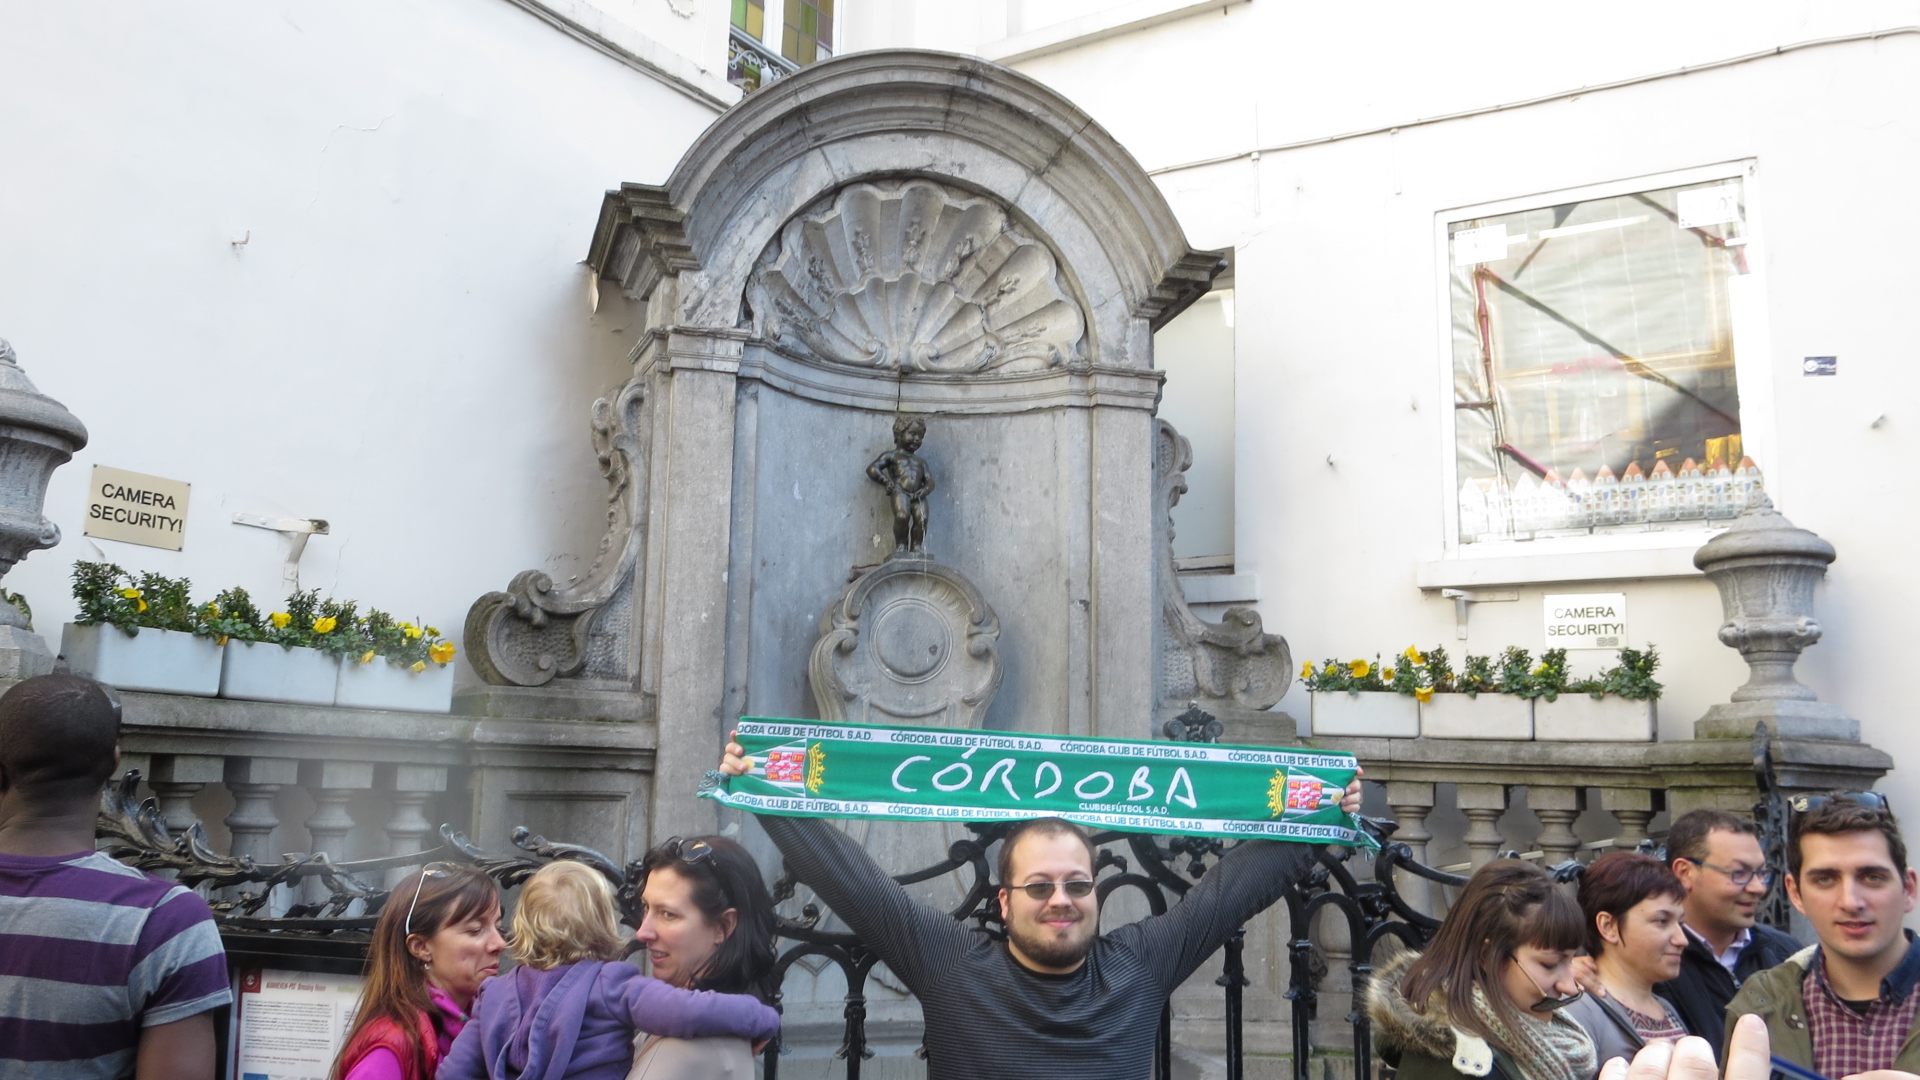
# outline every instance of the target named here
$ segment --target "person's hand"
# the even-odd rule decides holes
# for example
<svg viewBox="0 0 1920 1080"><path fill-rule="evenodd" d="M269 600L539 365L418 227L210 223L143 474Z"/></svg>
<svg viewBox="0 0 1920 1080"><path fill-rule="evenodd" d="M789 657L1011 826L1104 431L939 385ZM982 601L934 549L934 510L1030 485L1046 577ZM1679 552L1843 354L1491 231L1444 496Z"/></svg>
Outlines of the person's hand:
<svg viewBox="0 0 1920 1080"><path fill-rule="evenodd" d="M1855 1074L1843 1078L1843 1080L1920 1080L1914 1074L1896 1070L1874 1070Z"/></svg>
<svg viewBox="0 0 1920 1080"><path fill-rule="evenodd" d="M752 1043L751 1055L757 1057L767 1048L771 1041L770 1039L759 1039Z"/></svg>
<svg viewBox="0 0 1920 1080"><path fill-rule="evenodd" d="M1622 1057L1611 1058L1600 1070L1597 1080L1719 1080L1721 1073L1709 1044L1699 1037L1689 1036L1672 1043L1664 1040L1650 1043L1638 1053L1630 1064ZM1764 1022L1757 1013L1742 1015L1735 1024L1728 1048L1725 1080L1768 1080L1772 1072L1770 1057L1770 1039Z"/></svg>
<svg viewBox="0 0 1920 1080"><path fill-rule="evenodd" d="M1360 779L1364 774L1364 769L1356 767L1354 778L1345 789L1341 803L1341 810L1348 814L1357 814L1361 807L1361 784Z"/></svg>
<svg viewBox="0 0 1920 1080"><path fill-rule="evenodd" d="M1571 970L1573 978L1584 992L1596 998L1606 998L1608 994L1600 979L1596 959L1585 955L1575 957L1571 962Z"/></svg>
<svg viewBox="0 0 1920 1080"><path fill-rule="evenodd" d="M752 769L754 763L752 758L746 756L743 747L733 740L737 739L737 730L729 732L729 739L718 771L730 776L744 776Z"/></svg>

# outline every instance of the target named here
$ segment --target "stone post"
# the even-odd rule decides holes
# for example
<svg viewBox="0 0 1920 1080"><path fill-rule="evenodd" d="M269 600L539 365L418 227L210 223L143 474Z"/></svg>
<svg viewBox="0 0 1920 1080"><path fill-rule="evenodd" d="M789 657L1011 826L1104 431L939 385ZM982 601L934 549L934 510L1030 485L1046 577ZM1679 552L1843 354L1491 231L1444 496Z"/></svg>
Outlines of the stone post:
<svg viewBox="0 0 1920 1080"><path fill-rule="evenodd" d="M168 829L175 836L181 835L200 822L191 805L194 798L208 783L221 783L225 775L225 759L217 756L177 755L156 755L152 758L149 785L155 794L157 806Z"/></svg>
<svg viewBox="0 0 1920 1080"><path fill-rule="evenodd" d="M1537 841L1545 857L1544 865L1553 866L1575 858L1581 842L1571 826L1585 807L1585 791L1579 788L1529 786L1526 801L1544 827Z"/></svg>
<svg viewBox="0 0 1920 1080"><path fill-rule="evenodd" d="M1391 839L1407 844L1416 862L1428 864L1427 846L1432 837L1425 824L1435 802L1433 783L1406 781L1388 781L1385 786L1388 804L1399 824ZM1415 909L1427 914L1434 914L1430 881L1409 874L1399 876L1399 892Z"/></svg>
<svg viewBox="0 0 1920 1080"><path fill-rule="evenodd" d="M1502 784L1469 784L1456 784L1458 807L1471 823L1464 837L1470 852L1471 867L1475 870L1496 858L1505 840L1498 829L1497 822L1507 808L1507 788Z"/></svg>
<svg viewBox="0 0 1920 1080"><path fill-rule="evenodd" d="M1724 533L1707 542L1695 553L1694 562L1719 589L1726 620L1717 633L1723 643L1738 650L1751 669L1748 681L1732 693L1730 703L1713 706L1695 725L1696 738L1750 738L1756 723L1765 723L1777 737L1859 741L1859 725L1839 705L1817 702L1815 692L1798 681L1792 672L1800 652L1820 639L1823 630L1814 618L1813 589L1837 554L1833 546L1810 531L1793 526L1761 493Z"/></svg>
<svg viewBox="0 0 1920 1080"><path fill-rule="evenodd" d="M425 850L424 838L434 829L422 811L425 802L435 794L447 790L448 770L443 766L396 765L393 777L393 813L385 828L389 838L389 855L399 855ZM389 885L394 884L412 872L412 868L401 867L391 871Z"/></svg>
<svg viewBox="0 0 1920 1080"><path fill-rule="evenodd" d="M41 514L51 473L88 442L85 426L54 399L41 394L19 367L13 348L0 339L0 578L30 552L58 544L61 530ZM30 616L0 595L0 678L22 679L53 672L54 657L46 642L31 630Z"/></svg>
<svg viewBox="0 0 1920 1080"><path fill-rule="evenodd" d="M1644 788L1600 788L1602 807L1618 821L1619 831L1614 841L1615 849L1632 850L1649 837L1647 826L1657 812L1655 791Z"/></svg>
<svg viewBox="0 0 1920 1080"><path fill-rule="evenodd" d="M292 759L236 757L225 759L224 782L235 800L234 809L224 820L230 832L230 850L233 855L250 857L258 864L269 865L279 862L273 850L273 836L280 823L273 802L282 788L297 781L299 761ZM235 886L229 892L235 897L248 890L249 886ZM278 914L271 900L262 914Z"/></svg>
<svg viewBox="0 0 1920 1080"><path fill-rule="evenodd" d="M326 853L333 862L347 862L346 839L354 824L346 806L356 791L371 789L373 782L374 766L370 763L315 760L301 762L300 783L309 790L317 807L307 823L311 853ZM331 892L317 875L305 878L303 899L310 903L319 903L329 898Z"/></svg>

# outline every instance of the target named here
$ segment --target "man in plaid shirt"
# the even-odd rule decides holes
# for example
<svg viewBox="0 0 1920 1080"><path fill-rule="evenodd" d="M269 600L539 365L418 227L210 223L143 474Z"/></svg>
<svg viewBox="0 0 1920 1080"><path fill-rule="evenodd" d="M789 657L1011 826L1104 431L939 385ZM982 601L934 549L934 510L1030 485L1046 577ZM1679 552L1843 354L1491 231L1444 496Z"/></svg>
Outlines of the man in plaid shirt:
<svg viewBox="0 0 1920 1080"><path fill-rule="evenodd" d="M1913 934L1903 928L1903 915L1914 908L1920 885L1908 864L1899 828L1882 795L1870 792L1796 797L1788 849L1787 895L1814 927L1820 942L1776 967L1748 979L1727 1010L1729 1024L1748 1011L1762 1015L1770 1031L1773 1053L1836 1080L1878 1073L1872 1080L1920 1080L1920 1032L1914 1023L1920 1008L1920 949L1912 948Z"/></svg>

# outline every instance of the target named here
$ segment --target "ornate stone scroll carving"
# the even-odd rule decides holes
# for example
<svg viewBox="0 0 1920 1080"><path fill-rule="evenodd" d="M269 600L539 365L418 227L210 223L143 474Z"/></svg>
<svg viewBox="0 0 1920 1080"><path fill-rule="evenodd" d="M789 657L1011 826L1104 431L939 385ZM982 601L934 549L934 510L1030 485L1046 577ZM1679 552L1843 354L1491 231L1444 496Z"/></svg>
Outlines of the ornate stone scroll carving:
<svg viewBox="0 0 1920 1080"><path fill-rule="evenodd" d="M866 368L929 373L1022 373L1049 369L1081 359L1086 320L1080 306L1063 288L1053 252L1010 220L1001 205L927 180L852 184L787 223L753 275L748 294L758 334L820 361Z"/></svg>
<svg viewBox="0 0 1920 1080"><path fill-rule="evenodd" d="M809 681L822 720L877 723L902 722L978 728L1004 674L997 650L998 618L977 588L961 574L919 553L897 553L891 559L859 577L821 617L821 635L810 656Z"/></svg>
<svg viewBox="0 0 1920 1080"><path fill-rule="evenodd" d="M1188 488L1184 475L1192 463L1191 443L1164 420L1155 420L1156 505L1167 515L1166 540L1159 555L1162 615L1167 637L1162 657L1162 703L1229 702L1245 709L1266 710L1278 702L1292 681L1291 653L1283 637L1264 633L1260 614L1251 607L1231 606L1220 624L1203 620L1191 610L1180 587L1173 554L1171 511Z"/></svg>
<svg viewBox="0 0 1920 1080"><path fill-rule="evenodd" d="M592 406L591 433L601 471L608 481L606 529L592 564L585 573L560 586L544 571L528 570L515 575L505 592L487 592L469 610L464 635L468 658L482 678L495 685L541 686L560 676L585 675L610 679L630 679L619 642L606 639L631 634L630 619L600 617L619 606L616 601L630 593L645 531L641 523L647 444L644 382L637 377Z"/></svg>

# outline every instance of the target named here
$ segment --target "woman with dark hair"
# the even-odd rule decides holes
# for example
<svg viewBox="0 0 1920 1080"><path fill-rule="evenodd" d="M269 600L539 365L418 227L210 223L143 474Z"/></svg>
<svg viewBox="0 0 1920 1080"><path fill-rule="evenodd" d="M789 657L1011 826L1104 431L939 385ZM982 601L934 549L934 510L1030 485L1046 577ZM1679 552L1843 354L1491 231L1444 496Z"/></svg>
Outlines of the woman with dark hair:
<svg viewBox="0 0 1920 1080"><path fill-rule="evenodd" d="M480 982L499 971L499 957L506 944L499 928L502 902L495 881L477 870L445 863L430 863L401 881L389 895L374 928L369 957L369 972L355 1020L334 1068L335 1080L431 1080L466 1021Z"/></svg>
<svg viewBox="0 0 1920 1080"><path fill-rule="evenodd" d="M1407 953L1389 962L1372 980L1367 1008L1381 1038L1384 1057L1397 1065L1399 1080L1458 1080L1462 1076L1526 1080L1591 1080L1597 1068L1593 1044L1582 1027L1559 1011L1580 996L1570 966L1584 942L1580 908L1542 869L1515 858L1490 862L1473 875L1423 953Z"/></svg>
<svg viewBox="0 0 1920 1080"><path fill-rule="evenodd" d="M743 846L723 836L706 836L687 839L673 838L649 851L642 862L642 921L634 936L645 948L654 977L680 988L749 994L771 1002L776 917L774 906L756 862ZM642 1035L636 1039L634 1065L628 1080L724 1080L753 1077L753 1048L742 1038L668 1039Z"/></svg>
<svg viewBox="0 0 1920 1080"><path fill-rule="evenodd" d="M1678 976L1687 940L1681 925L1685 890L1668 865L1652 857L1630 852L1614 852L1594 861L1583 873L1579 890L1588 950L1595 959L1600 982L1607 991L1607 998L1587 997L1567 1010L1595 1041L1598 1059L1603 1063L1614 1057L1632 1057L1649 1042L1682 1038L1689 1034L1674 1005L1653 992L1653 986Z"/></svg>

